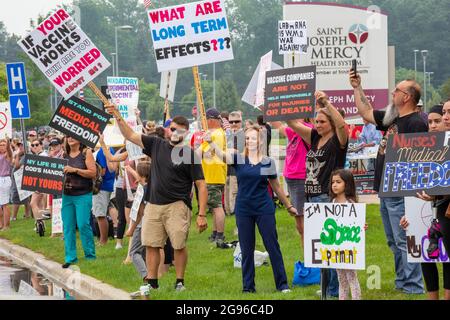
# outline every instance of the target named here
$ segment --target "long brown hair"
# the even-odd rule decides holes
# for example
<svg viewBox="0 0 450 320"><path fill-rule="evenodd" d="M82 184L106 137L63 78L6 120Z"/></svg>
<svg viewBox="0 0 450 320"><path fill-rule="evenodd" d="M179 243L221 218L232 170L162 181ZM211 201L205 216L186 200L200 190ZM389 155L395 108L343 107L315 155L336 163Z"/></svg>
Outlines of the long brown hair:
<svg viewBox="0 0 450 320"><path fill-rule="evenodd" d="M70 146L68 143L68 136L66 136L64 140L64 150L66 155L69 155L71 151ZM80 152L83 152L84 149L87 148L86 145L83 144L77 140L80 143L80 147L79 148ZM74 139L76 140L77 139L73 138Z"/></svg>
<svg viewBox="0 0 450 320"><path fill-rule="evenodd" d="M336 130L336 126L333 119L332 120L331 114L327 109L323 108L322 108L317 111L317 114L321 113L326 116L326 117L329 121L331 125L332 129L332 130L335 134Z"/></svg>
<svg viewBox="0 0 450 320"><path fill-rule="evenodd" d="M246 133L253 130L256 131L258 133L257 135L258 155L263 155L262 148L262 140L263 142L262 136L263 132L262 128L258 125L252 125L244 130L245 135L248 134ZM247 140L245 136L244 154L245 157L248 157L249 152L248 151Z"/></svg>
<svg viewBox="0 0 450 320"><path fill-rule="evenodd" d="M329 191L330 198L333 199L337 197L337 195L333 192L332 187L332 181L334 176L338 176L344 181L345 185L345 187L344 192L347 199L348 200L354 202L358 202L358 198L356 192L356 187L354 177L351 171L350 170L342 169L338 169L334 171L333 171L330 178Z"/></svg>

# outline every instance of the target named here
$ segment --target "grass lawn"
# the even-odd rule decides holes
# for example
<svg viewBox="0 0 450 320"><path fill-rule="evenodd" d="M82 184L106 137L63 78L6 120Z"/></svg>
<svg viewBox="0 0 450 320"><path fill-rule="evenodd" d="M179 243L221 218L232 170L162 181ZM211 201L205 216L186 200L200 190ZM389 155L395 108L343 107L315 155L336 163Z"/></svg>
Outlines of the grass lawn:
<svg viewBox="0 0 450 320"><path fill-rule="evenodd" d="M195 214L194 216L188 245L189 253L189 260L185 279L187 290L180 293L174 292L175 273L173 267L160 281L160 289L152 295L152 299L185 299L204 300L227 299L259 299L274 300L278 299L299 300L307 299L312 300L318 300L316 293L320 286L313 286L304 288L294 287L292 293L286 294L276 293L271 266L263 266L256 269L256 285L257 293L253 295L241 295L241 270L233 267L233 249L219 249L207 241L211 228L200 235L195 228ZM368 289L367 280L374 272L359 271L358 275L364 299L385 299L394 300L417 299L425 299L426 295L407 295L400 293L394 289L394 265L393 256L386 243L382 224L377 205L369 205L367 219L369 226L366 243L366 267L374 266L380 270L380 289ZM132 265L123 265L122 261L126 255L126 249L115 250L115 244L112 240L104 247L97 247L97 261L86 261L83 257L80 241L78 241L79 266L82 273L86 274L129 292L138 290L142 281ZM61 238L49 238L50 227L48 221L46 236L41 238L33 231L34 225L32 219L12 221L11 229L0 233L0 237L8 239L15 243L41 253L53 260L63 264L64 258L64 246ZM300 252L299 238L293 218L284 210L277 210L277 222L279 238L289 281L292 281L294 262L304 255ZM235 223L234 217L226 217L226 237L227 241L237 240L234 235ZM257 250L266 251L258 234L257 243ZM208 216L209 226L212 218Z"/></svg>

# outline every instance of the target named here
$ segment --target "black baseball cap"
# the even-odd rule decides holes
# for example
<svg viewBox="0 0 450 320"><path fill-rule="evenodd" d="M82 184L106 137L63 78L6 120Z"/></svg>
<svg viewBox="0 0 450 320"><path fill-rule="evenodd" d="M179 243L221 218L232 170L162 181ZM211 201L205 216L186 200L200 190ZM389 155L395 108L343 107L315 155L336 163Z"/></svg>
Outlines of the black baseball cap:
<svg viewBox="0 0 450 320"><path fill-rule="evenodd" d="M62 143L60 139L58 138L53 138L50 142L49 144L50 146L59 145Z"/></svg>
<svg viewBox="0 0 450 320"><path fill-rule="evenodd" d="M220 113L217 109L213 108L211 108L206 111L206 118L209 119L220 119L221 117L220 118Z"/></svg>

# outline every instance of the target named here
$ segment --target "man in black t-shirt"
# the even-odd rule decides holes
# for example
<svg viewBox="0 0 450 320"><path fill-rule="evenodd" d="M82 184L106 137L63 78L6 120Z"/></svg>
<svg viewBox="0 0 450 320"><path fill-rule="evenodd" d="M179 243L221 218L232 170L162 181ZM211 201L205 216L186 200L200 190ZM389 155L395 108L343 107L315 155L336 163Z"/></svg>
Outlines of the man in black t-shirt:
<svg viewBox="0 0 450 320"><path fill-rule="evenodd" d="M374 191L379 191L383 170L387 140L389 135L403 133L428 132L428 127L417 111L417 105L420 99L421 93L421 87L413 80L407 80L400 82L392 92L393 104L387 107L386 111L375 111L367 99L361 85L361 77L350 70L350 83L354 89L355 101L359 114L367 121L376 125L378 130L387 132L381 141L375 167L375 172ZM420 294L424 292L421 270L421 264L407 263L407 252L406 233L400 226L400 219L405 214L404 197L382 197L380 200L380 210L388 245L394 254L396 275L395 286L396 289L408 294Z"/></svg>
<svg viewBox="0 0 450 320"><path fill-rule="evenodd" d="M135 132L126 123L115 106L109 105L105 107L108 112L114 116L121 132L126 139L143 148L143 152L151 158L149 204L146 205L142 222L142 243L146 248L146 261L148 273L148 290L158 288L158 268L160 260L159 249L164 247L168 237L174 249L174 257L177 280L175 286L176 291L184 291L184 275L187 262L187 254L186 243L190 226L192 205L190 196L194 182L197 186L199 194L199 213L197 219L197 226L200 232L206 230L207 226L206 215L207 191L200 159L198 159L190 147L184 145L184 140L189 131L189 123L186 118L178 116L173 118L168 131L168 139L165 140L155 136L149 136Z"/></svg>

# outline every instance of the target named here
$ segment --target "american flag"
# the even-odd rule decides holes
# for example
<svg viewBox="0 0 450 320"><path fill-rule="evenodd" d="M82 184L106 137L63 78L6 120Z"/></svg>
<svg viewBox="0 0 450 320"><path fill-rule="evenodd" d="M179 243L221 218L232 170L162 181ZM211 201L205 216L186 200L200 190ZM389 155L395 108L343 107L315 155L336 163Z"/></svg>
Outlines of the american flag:
<svg viewBox="0 0 450 320"><path fill-rule="evenodd" d="M147 9L152 6L152 1L150 0L144 0L144 5L146 9Z"/></svg>
<svg viewBox="0 0 450 320"><path fill-rule="evenodd" d="M80 89L79 94L79 98L84 101L84 90L82 89Z"/></svg>

